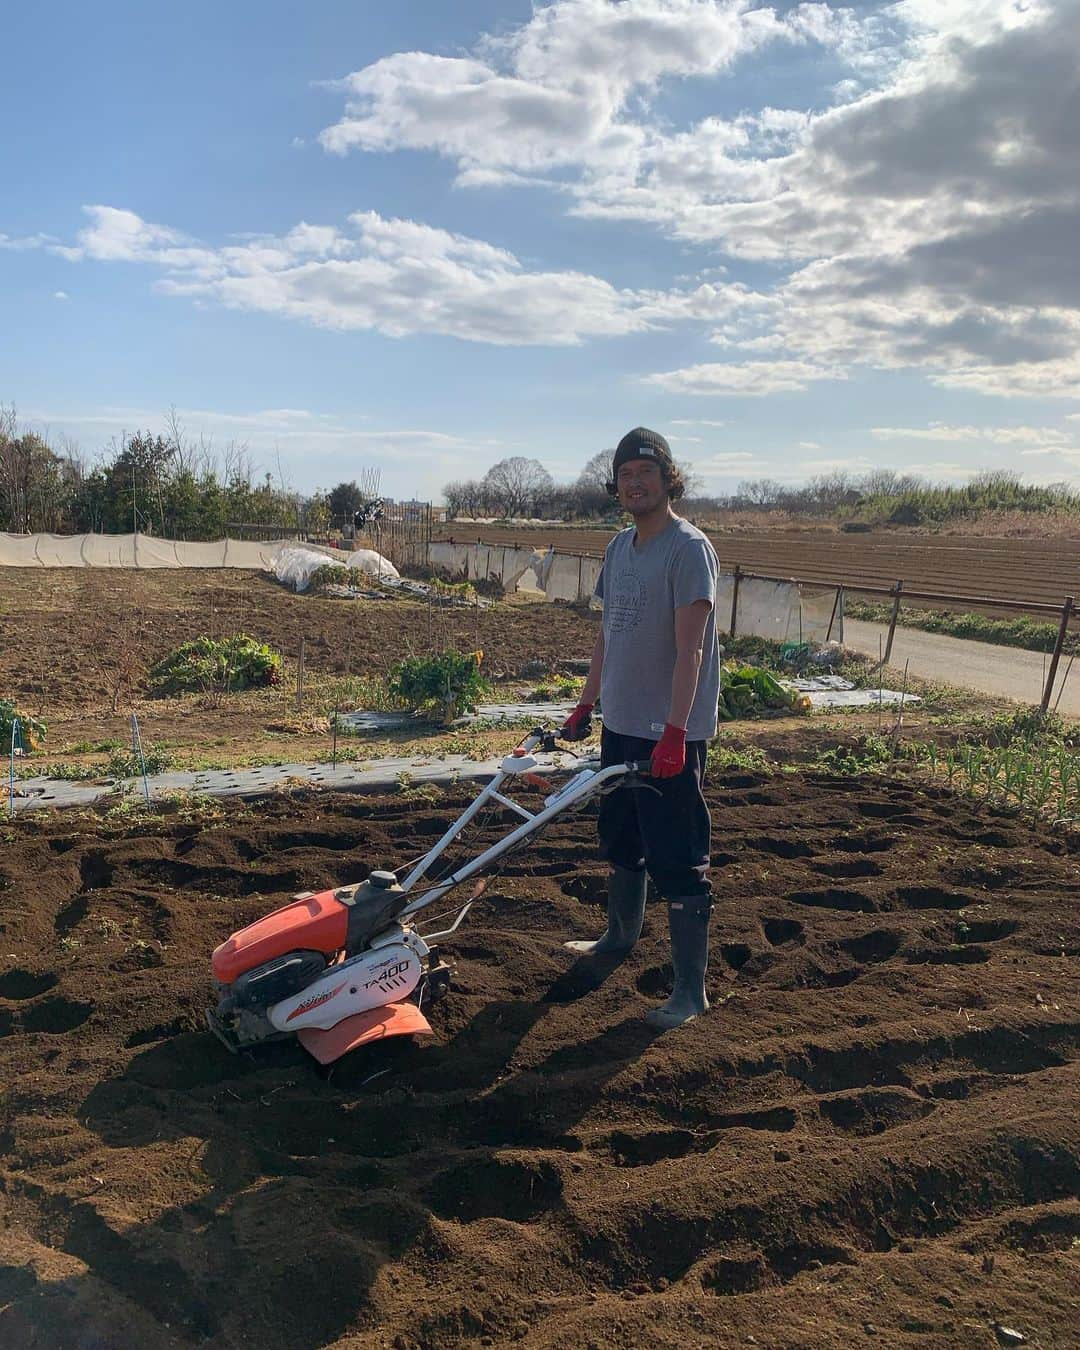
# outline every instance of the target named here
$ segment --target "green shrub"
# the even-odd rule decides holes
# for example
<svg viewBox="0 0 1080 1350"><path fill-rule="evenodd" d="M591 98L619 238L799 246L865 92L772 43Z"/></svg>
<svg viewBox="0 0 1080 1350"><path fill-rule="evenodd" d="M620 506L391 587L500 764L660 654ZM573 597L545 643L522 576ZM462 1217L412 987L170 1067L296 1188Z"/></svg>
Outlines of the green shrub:
<svg viewBox="0 0 1080 1350"><path fill-rule="evenodd" d="M358 568L349 568L342 564L327 563L314 570L309 579L309 590L316 593L333 585L349 587L355 589L370 589L375 579Z"/></svg>
<svg viewBox="0 0 1080 1350"><path fill-rule="evenodd" d="M1021 616L1007 619L994 618L983 614L904 607L898 620L901 626L973 640L1043 652L1053 650L1058 630L1058 623ZM888 623L892 605L855 601L845 606L846 617L878 623ZM1076 651L1080 645L1077 634L1068 633L1063 647L1066 652Z"/></svg>
<svg viewBox="0 0 1080 1350"><path fill-rule="evenodd" d="M8 700L0 700L0 751L5 755L9 754L12 747L12 730L15 719L19 720L21 744L24 751L29 752L40 747L40 743L46 738L47 730L45 723L18 710L13 702Z"/></svg>
<svg viewBox="0 0 1080 1350"><path fill-rule="evenodd" d="M717 738L710 743L707 751L706 770L707 774L736 770L758 773L772 773L775 767L760 747L756 746L734 747Z"/></svg>
<svg viewBox="0 0 1080 1350"><path fill-rule="evenodd" d="M882 771L891 765L895 756L894 748L887 739L879 735L867 734L852 744L838 746L819 752L812 767L823 771L846 776L855 776Z"/></svg>
<svg viewBox="0 0 1080 1350"><path fill-rule="evenodd" d="M451 582L443 580L433 575L426 582L434 595L471 603L475 601L478 593L476 588L471 581Z"/></svg>
<svg viewBox="0 0 1080 1350"><path fill-rule="evenodd" d="M720 668L720 693L718 703L718 717L723 721L759 714L768 709L791 711L804 709L800 695L795 691L785 687L767 670L762 667L725 662Z"/></svg>
<svg viewBox="0 0 1080 1350"><path fill-rule="evenodd" d="M116 778L127 778L141 776L144 766L133 750L114 750L103 772L105 776ZM164 751L157 750L150 746L144 746L143 758L146 774L157 774L170 768L172 763L171 757Z"/></svg>
<svg viewBox="0 0 1080 1350"><path fill-rule="evenodd" d="M238 634L218 640L203 636L182 645L151 668L147 684L152 693L163 695L211 691L236 692L250 688L276 684L281 678L281 657L268 646L245 634Z"/></svg>
<svg viewBox="0 0 1080 1350"><path fill-rule="evenodd" d="M444 724L452 722L460 713L474 711L481 696L489 692L491 687L478 672L483 652L463 653L450 649L436 656L407 658L392 668L387 682L390 693L414 710L421 712Z"/></svg>

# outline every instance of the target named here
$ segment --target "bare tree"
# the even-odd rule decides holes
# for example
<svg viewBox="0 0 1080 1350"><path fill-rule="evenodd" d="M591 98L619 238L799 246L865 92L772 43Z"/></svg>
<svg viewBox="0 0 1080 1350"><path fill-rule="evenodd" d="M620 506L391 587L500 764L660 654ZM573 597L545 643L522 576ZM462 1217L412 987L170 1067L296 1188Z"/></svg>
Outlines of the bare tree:
<svg viewBox="0 0 1080 1350"><path fill-rule="evenodd" d="M765 509L775 509L784 494L783 485L773 480L764 478L753 480L744 480L738 484L737 495L752 505Z"/></svg>
<svg viewBox="0 0 1080 1350"><path fill-rule="evenodd" d="M597 452L586 462L575 483L579 488L599 491L607 495L607 485L612 478L613 450L608 449Z"/></svg>
<svg viewBox="0 0 1080 1350"><path fill-rule="evenodd" d="M685 487L684 496L693 496L699 493L703 485L703 480L689 461L677 460L676 465L683 477Z"/></svg>
<svg viewBox="0 0 1080 1350"><path fill-rule="evenodd" d="M527 513L534 514L555 487L552 477L538 460L515 456L500 461L489 469L483 480L500 512L507 516L519 516Z"/></svg>

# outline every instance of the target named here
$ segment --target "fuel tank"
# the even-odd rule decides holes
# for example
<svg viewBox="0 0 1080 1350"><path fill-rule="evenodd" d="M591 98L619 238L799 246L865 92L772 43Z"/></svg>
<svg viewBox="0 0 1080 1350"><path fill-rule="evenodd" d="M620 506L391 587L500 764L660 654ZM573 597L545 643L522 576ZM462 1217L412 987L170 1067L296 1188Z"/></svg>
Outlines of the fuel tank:
<svg viewBox="0 0 1080 1350"><path fill-rule="evenodd" d="M389 923L408 900L392 873L375 871L363 883L297 896L289 903L237 932L216 948L211 959L214 977L221 985L230 985L243 973L290 952L300 950L320 952L329 957L343 949L349 956L360 950L372 936Z"/></svg>

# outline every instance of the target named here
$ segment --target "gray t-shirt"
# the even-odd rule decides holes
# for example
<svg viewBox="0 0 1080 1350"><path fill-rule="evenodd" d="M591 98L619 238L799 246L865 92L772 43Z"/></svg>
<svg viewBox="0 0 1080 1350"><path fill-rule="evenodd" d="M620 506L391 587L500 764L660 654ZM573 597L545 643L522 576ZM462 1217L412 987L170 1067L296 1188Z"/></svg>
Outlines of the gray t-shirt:
<svg viewBox="0 0 1080 1350"><path fill-rule="evenodd" d="M618 734L659 740L669 714L676 654L675 609L706 599L712 606L705 627L699 680L687 727L687 740L706 740L716 734L719 687L719 659L715 621L715 606L718 560L711 544L702 531L678 517L662 533L641 545L635 543L636 531L632 526L616 535L608 545L594 594L603 602L604 658L600 696L604 724Z"/></svg>

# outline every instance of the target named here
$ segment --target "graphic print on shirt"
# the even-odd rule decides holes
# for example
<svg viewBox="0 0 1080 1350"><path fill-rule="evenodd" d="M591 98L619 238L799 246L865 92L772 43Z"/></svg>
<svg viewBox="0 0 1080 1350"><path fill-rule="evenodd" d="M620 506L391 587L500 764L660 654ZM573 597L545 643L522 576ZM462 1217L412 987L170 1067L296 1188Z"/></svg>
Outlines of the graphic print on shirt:
<svg viewBox="0 0 1080 1350"><path fill-rule="evenodd" d="M628 568L624 568L614 577L609 598L605 597L604 606L611 632L616 633L629 631L637 627L641 620L647 602L647 586L638 573Z"/></svg>

